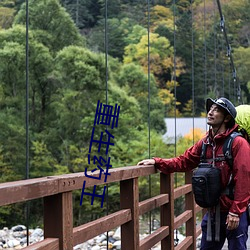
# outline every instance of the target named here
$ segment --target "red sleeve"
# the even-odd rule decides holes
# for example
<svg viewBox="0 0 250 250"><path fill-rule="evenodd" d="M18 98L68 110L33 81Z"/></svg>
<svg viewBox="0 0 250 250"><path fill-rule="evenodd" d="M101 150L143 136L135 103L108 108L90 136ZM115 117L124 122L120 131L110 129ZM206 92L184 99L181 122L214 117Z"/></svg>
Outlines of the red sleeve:
<svg viewBox="0 0 250 250"><path fill-rule="evenodd" d="M155 163L156 168L160 170L162 172L166 174L172 173L175 172L184 172L189 171L197 167L200 161L201 150L202 144L202 140L198 142L193 146L188 149L181 155L177 157L168 159L165 159L154 157Z"/></svg>
<svg viewBox="0 0 250 250"><path fill-rule="evenodd" d="M235 214L240 214L244 212L245 211L250 200L250 144L243 138L239 136L238 135L233 142L232 148L233 160L234 158L233 167L233 176L235 185L234 192L234 200L230 209L230 212L237 213Z"/></svg>

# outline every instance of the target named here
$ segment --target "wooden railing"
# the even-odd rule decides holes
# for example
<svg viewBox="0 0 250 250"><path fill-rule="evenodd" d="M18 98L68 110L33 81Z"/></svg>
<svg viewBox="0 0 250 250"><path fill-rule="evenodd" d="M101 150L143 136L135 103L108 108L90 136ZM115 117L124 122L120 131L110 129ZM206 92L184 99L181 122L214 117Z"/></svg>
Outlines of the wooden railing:
<svg viewBox="0 0 250 250"><path fill-rule="evenodd" d="M109 231L117 227L121 226L121 250L147 250L161 241L161 250L178 249L196 249L196 238L201 232L200 227L196 226L196 214L201 210L194 202L190 181L191 177L191 173L186 173L186 184L178 188L174 189L174 185L173 174L168 175L160 174L160 194L143 201L139 203L139 193L138 178L141 176L148 176L156 173L154 166L132 166L128 167L117 168L109 170L110 174L105 183L103 178L100 180L86 177L84 173L79 173L24 180L0 184L0 206L41 198L44 200L44 240L23 248L27 250L41 249L52 250L72 250L75 245L82 243L96 236ZM77 227L73 228L73 218L72 191L82 189L83 181L86 181L85 188L108 183L120 182L120 210L116 212ZM139 238L139 216L156 208L160 206L160 227L150 235L140 241ZM186 238L174 248L174 230L178 228L185 223L186 228ZM181 196L185 196L185 212L174 218L174 200ZM91 174L97 177L99 174Z"/></svg>

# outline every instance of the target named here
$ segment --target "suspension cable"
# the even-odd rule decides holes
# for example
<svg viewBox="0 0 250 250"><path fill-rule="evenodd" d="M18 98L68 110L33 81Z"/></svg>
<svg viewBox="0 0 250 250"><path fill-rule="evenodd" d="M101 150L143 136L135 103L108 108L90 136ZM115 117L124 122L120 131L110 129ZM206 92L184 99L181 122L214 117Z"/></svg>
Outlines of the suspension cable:
<svg viewBox="0 0 250 250"><path fill-rule="evenodd" d="M207 52L206 35L206 0L204 0L204 8L203 6L204 12L204 83L205 97L207 97Z"/></svg>
<svg viewBox="0 0 250 250"><path fill-rule="evenodd" d="M29 0L26 0L26 45L25 49L26 57L26 172L25 179L29 179ZM28 202L26 202L25 210L26 218L26 226L27 234L26 232L27 245L29 245L29 215L30 203Z"/></svg>
<svg viewBox="0 0 250 250"><path fill-rule="evenodd" d="M217 90L217 85L218 87L217 80L217 60L216 62L217 58L217 38L216 25L214 24L214 31L213 29L214 35L214 89L216 94ZM215 21L216 20L215 9L215 0L213 2L214 12L214 23L217 23Z"/></svg>
<svg viewBox="0 0 250 250"><path fill-rule="evenodd" d="M191 0L191 27L192 33L191 31L192 48L192 70L191 74L192 84L192 107L193 125L193 145L195 140L194 126L195 110L194 101L195 103L195 97L194 80L194 32L193 21L194 17L193 10L193 0Z"/></svg>
<svg viewBox="0 0 250 250"><path fill-rule="evenodd" d="M230 65L232 70L232 74L234 85L234 91L237 83L238 83L236 91L236 93L239 105L241 102L242 104L241 89L240 83L241 82L237 81L237 76L236 69L234 64L233 57L232 53L231 46L228 39L226 27L225 23L225 19L223 15L221 6L220 1L221 0L217 0L217 4L220 16L220 27L222 32L223 32L227 47L227 57L228 57L230 61Z"/></svg>
<svg viewBox="0 0 250 250"><path fill-rule="evenodd" d="M108 72L108 22L107 24L108 16L108 0L105 0L105 24L104 22L105 28L105 38L104 36L105 44L105 82L106 88L105 95L106 105L108 105L108 81L109 77ZM106 215L110 214L109 213L109 186L110 185L106 184ZM107 236L107 246L106 244L107 250L109 247L109 233L108 231L106 232ZM108 154L106 154L106 162L108 162ZM106 128L108 131L108 124ZM107 137L107 142L108 140L108 135L106 135Z"/></svg>
<svg viewBox="0 0 250 250"><path fill-rule="evenodd" d="M173 57L173 61L174 67L173 72L174 90L174 98L175 96L174 102L174 106L175 120L174 118L175 124L175 157L177 154L177 100L176 102L177 96L177 92L176 75L176 2L177 1L173 0L173 20L174 28L173 37L174 35L173 42L174 52ZM176 237L175 240L177 246L179 242L177 228L175 232L176 233ZM177 187L177 173L175 173L175 187Z"/></svg>
<svg viewBox="0 0 250 250"><path fill-rule="evenodd" d="M175 157L177 153L177 146L176 148L177 140L176 141L177 133L176 119L177 113L177 104L176 100L177 94L176 77L176 4L175 0L173 0L173 18L174 28L173 37L174 35L173 41L174 47L173 62L174 66L173 68L173 72L174 90L174 98L175 96L174 105L175 123Z"/></svg>
<svg viewBox="0 0 250 250"><path fill-rule="evenodd" d="M148 158L152 157L151 156L151 146L150 148L151 142L150 138L151 136L150 130L151 126L150 111L150 73L150 0L148 0L147 3L147 10L148 14L147 17L147 21L148 45L148 83ZM149 233L151 234L152 221L151 220L151 210L149 213ZM148 176L149 182L149 197L151 197L151 175Z"/></svg>

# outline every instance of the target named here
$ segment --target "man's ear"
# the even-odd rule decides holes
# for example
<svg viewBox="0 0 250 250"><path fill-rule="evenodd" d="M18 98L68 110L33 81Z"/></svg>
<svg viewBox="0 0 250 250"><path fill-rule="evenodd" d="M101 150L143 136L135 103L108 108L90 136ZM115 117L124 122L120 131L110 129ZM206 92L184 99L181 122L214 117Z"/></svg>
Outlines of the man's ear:
<svg viewBox="0 0 250 250"><path fill-rule="evenodd" d="M224 120L225 122L229 122L232 118L231 115L228 114L228 116L227 114Z"/></svg>

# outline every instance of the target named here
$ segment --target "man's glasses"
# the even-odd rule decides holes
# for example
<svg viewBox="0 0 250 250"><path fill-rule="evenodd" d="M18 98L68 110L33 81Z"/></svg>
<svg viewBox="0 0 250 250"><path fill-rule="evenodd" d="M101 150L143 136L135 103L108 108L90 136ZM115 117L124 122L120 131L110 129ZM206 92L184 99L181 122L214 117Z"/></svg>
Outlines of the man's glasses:
<svg viewBox="0 0 250 250"><path fill-rule="evenodd" d="M216 102L214 103L217 103L225 107L227 107L227 105L223 100L219 99L214 101Z"/></svg>

